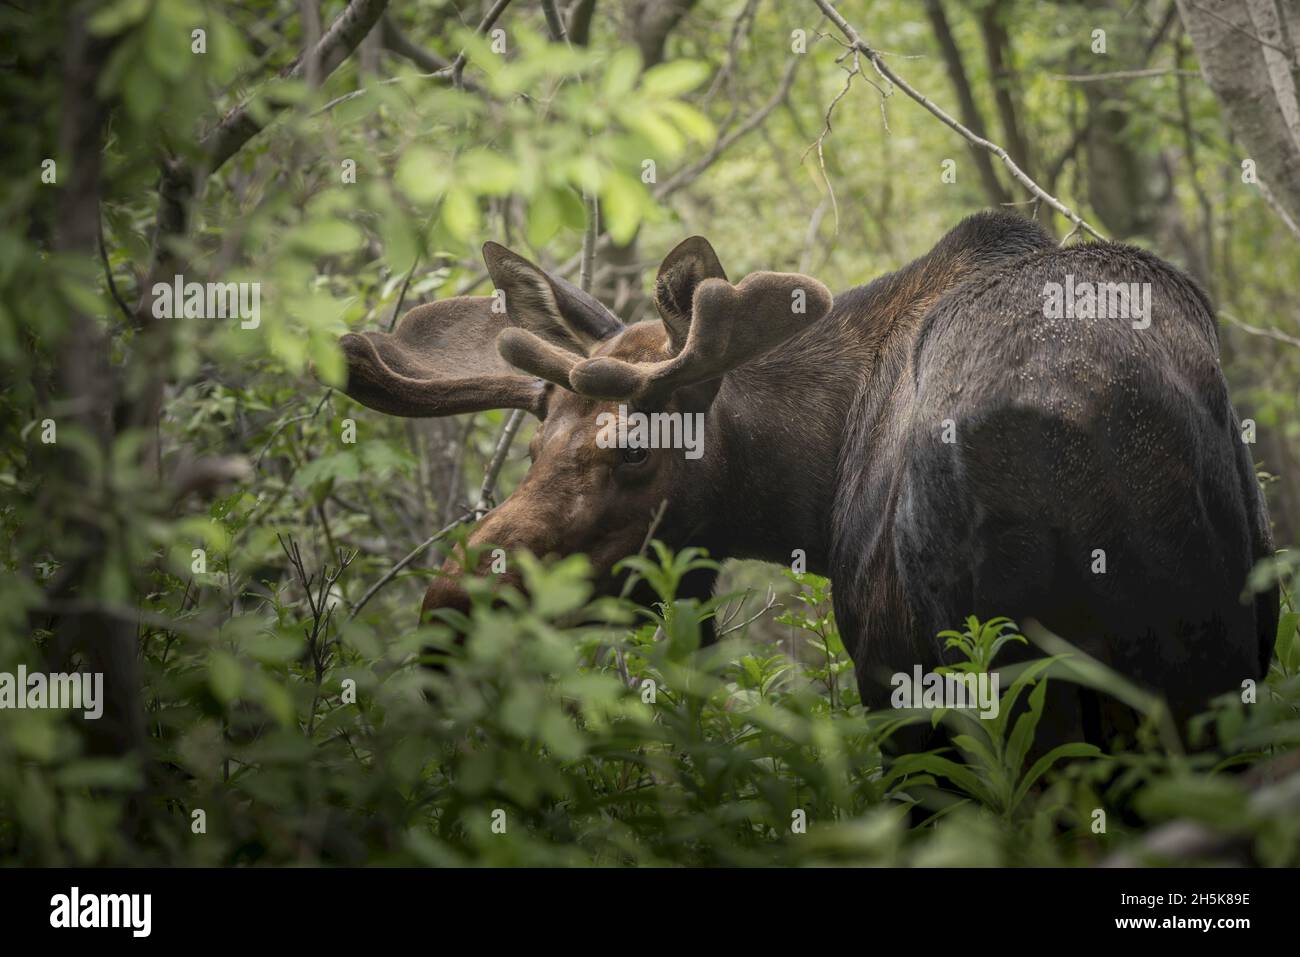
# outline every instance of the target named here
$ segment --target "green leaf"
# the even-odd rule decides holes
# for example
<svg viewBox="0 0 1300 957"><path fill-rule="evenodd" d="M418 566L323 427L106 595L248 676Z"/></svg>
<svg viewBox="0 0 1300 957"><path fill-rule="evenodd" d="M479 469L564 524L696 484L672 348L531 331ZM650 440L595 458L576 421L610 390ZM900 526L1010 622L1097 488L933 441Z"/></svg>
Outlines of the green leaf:
<svg viewBox="0 0 1300 957"><path fill-rule="evenodd" d="M987 740L982 741L972 735L966 734L953 735L952 741L954 745L969 755L974 757L990 771L999 770L1000 765Z"/></svg>
<svg viewBox="0 0 1300 957"><path fill-rule="evenodd" d="M176 21L174 13L169 11L169 4L161 4L155 7L146 25L145 36L145 51L149 64L158 75L172 81L177 81L183 78L194 62L194 56L191 52L191 27Z"/></svg>
<svg viewBox="0 0 1300 957"><path fill-rule="evenodd" d="M1044 671L1059 659L1054 656L1034 660L1024 665L1022 670L1017 674L1010 687L1000 698L999 713L995 723L999 729L1004 728L1012 713L1020 695L1025 688L1033 684Z"/></svg>
<svg viewBox="0 0 1300 957"><path fill-rule="evenodd" d="M321 381L337 388L342 388L346 383L346 361L336 339L332 337L312 336L309 348L310 357L316 368L316 374Z"/></svg>
<svg viewBox="0 0 1300 957"><path fill-rule="evenodd" d="M502 196L507 195L512 191L519 177L516 165L511 159L491 150L479 148L468 151L460 160L458 167L461 171L458 182L467 188L484 195Z"/></svg>
<svg viewBox="0 0 1300 957"><path fill-rule="evenodd" d="M1239 828L1249 823L1250 816L1249 795L1238 780L1222 775L1210 776L1186 774L1154 781L1137 796L1137 808L1144 816L1154 819L1190 818L1212 824L1223 829Z"/></svg>
<svg viewBox="0 0 1300 957"><path fill-rule="evenodd" d="M61 786L72 789L89 788L106 788L118 790L131 790L139 785L139 774L136 768L118 759L98 758L87 758L74 762L59 770L55 778Z"/></svg>
<svg viewBox="0 0 1300 957"><path fill-rule="evenodd" d="M448 192L442 208L442 221L451 235L460 241L470 241L480 229L480 213L477 199L469 192L461 188L453 188Z"/></svg>
<svg viewBox="0 0 1300 957"><path fill-rule="evenodd" d="M684 138L673 124L669 122L655 109L638 109L625 112L622 118L628 127L644 136L658 155L673 160L682 155L686 145Z"/></svg>
<svg viewBox="0 0 1300 957"><path fill-rule="evenodd" d="M688 60L675 60L657 65L644 72L642 80L642 91L655 96L675 97L694 89L708 77L711 68L706 63Z"/></svg>
<svg viewBox="0 0 1300 957"><path fill-rule="evenodd" d="M538 728L538 734L545 746L559 759L565 761L575 760L583 754L585 750L583 738L570 719L555 707L549 707L543 712Z"/></svg>
<svg viewBox="0 0 1300 957"><path fill-rule="evenodd" d="M548 568L528 553L520 553L515 560L520 563L528 593L531 597L534 611L543 618L553 618L582 607L590 596L592 589L586 575L588 564L584 556L571 556Z"/></svg>
<svg viewBox="0 0 1300 957"><path fill-rule="evenodd" d="M533 735L536 729L538 714L543 705L540 689L534 684L525 684L510 689L500 705L499 716L502 726L506 731L522 739L526 739Z"/></svg>
<svg viewBox="0 0 1300 957"><path fill-rule="evenodd" d="M140 59L133 62L127 69L123 92L127 110L136 123L145 124L156 115L163 102L163 88L146 60Z"/></svg>
<svg viewBox="0 0 1300 957"><path fill-rule="evenodd" d="M445 156L427 146L414 146L407 149L398 163L395 175L396 184L408 198L417 203L430 203L441 195L446 184L446 177L437 171L448 163Z"/></svg>
<svg viewBox="0 0 1300 957"><path fill-rule="evenodd" d="M1034 732L1039 722L1044 704L1048 681L1044 679L1038 682L1029 698L1029 710L1018 717L1006 748L1006 766L1014 774L1018 774L1034 737ZM1005 706L1009 708L1013 702L1008 702Z"/></svg>
<svg viewBox="0 0 1300 957"><path fill-rule="evenodd" d="M526 230L528 242L535 247L541 247L551 239L559 230L562 220L562 213L555 189L545 189L537 195L528 208Z"/></svg>
<svg viewBox="0 0 1300 957"><path fill-rule="evenodd" d="M288 662L302 653L302 642L300 636L294 636L267 634L259 634L244 641L241 647L242 651L258 661L272 664Z"/></svg>
<svg viewBox="0 0 1300 957"><path fill-rule="evenodd" d="M25 717L24 720L13 722L7 727L7 735L17 753L38 761L47 761L52 759L57 752L59 736L57 729L51 721L35 717Z"/></svg>
<svg viewBox="0 0 1300 957"><path fill-rule="evenodd" d="M404 273L409 270L417 255L417 238L411 222L402 210L395 208L383 210L380 217L379 228L384 248L384 255L390 269L395 273Z"/></svg>
<svg viewBox="0 0 1300 957"><path fill-rule="evenodd" d="M566 187L555 189L555 196L559 205L563 224L567 227L582 232L586 225L587 211L580 196L573 189Z"/></svg>
<svg viewBox="0 0 1300 957"><path fill-rule="evenodd" d="M208 655L208 683L215 697L223 704L229 704L238 697L242 684L242 671L239 663L230 653L216 649Z"/></svg>
<svg viewBox="0 0 1300 957"><path fill-rule="evenodd" d="M962 764L932 753L903 755L895 761L891 770L894 775L910 774L919 771L927 772L947 778L967 793L988 807L995 807L997 803L995 797L973 771Z"/></svg>
<svg viewBox="0 0 1300 957"><path fill-rule="evenodd" d="M293 697L285 686L273 680L268 674L257 674L256 693L257 699L272 717L283 727L288 728L294 726L297 717Z"/></svg>
<svg viewBox="0 0 1300 957"><path fill-rule="evenodd" d="M1288 671L1295 671L1300 664L1300 640L1297 640L1297 626L1300 622L1300 612L1284 612L1279 618L1275 644L1275 652L1278 659Z"/></svg>
<svg viewBox="0 0 1300 957"><path fill-rule="evenodd" d="M716 130L710 119L703 113L690 105L678 100L670 100L660 105L660 109L671 119L684 134L703 146L711 146L716 137Z"/></svg>
<svg viewBox="0 0 1300 957"><path fill-rule="evenodd" d="M89 31L98 36L111 36L142 20L150 9L150 0L116 0L96 12L88 21Z"/></svg>
<svg viewBox="0 0 1300 957"><path fill-rule="evenodd" d="M1106 758L1105 754L1094 745L1076 742L1058 746L1037 760L1018 786L1013 797L1009 810L1013 810L1019 806L1035 782L1058 761L1065 758L1081 757L1092 758Z"/></svg>
<svg viewBox="0 0 1300 957"><path fill-rule="evenodd" d="M630 241L640 224L647 201L646 193L638 181L619 173L609 173L601 187L601 197L609 233L616 243L623 245Z"/></svg>
<svg viewBox="0 0 1300 957"><path fill-rule="evenodd" d="M292 240L294 245L309 252L321 255L339 255L354 251L365 243L365 235L357 226L339 219L322 219L305 223L293 231Z"/></svg>
<svg viewBox="0 0 1300 957"><path fill-rule="evenodd" d="M355 451L349 450L327 455L310 462L299 469L294 477L294 484L301 488L306 488L319 482L330 480L354 481L360 478L362 474L361 463Z"/></svg>
<svg viewBox="0 0 1300 957"><path fill-rule="evenodd" d="M642 63L641 55L636 47L624 47L614 53L607 66L602 89L607 100L616 101L631 92L641 71Z"/></svg>

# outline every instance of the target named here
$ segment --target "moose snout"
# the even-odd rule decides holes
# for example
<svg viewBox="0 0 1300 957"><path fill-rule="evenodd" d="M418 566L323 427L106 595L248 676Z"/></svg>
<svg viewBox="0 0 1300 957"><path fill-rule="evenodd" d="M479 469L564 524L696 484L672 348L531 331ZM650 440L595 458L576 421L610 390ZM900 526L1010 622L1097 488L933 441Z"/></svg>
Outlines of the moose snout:
<svg viewBox="0 0 1300 957"><path fill-rule="evenodd" d="M469 616L472 602L468 592L459 579L464 570L457 560L451 560L444 566L442 575L431 582L426 591L421 610L421 621L427 621L431 613L440 609L452 609ZM521 578L513 572L494 574L482 568L477 577L490 579L494 594L510 586L523 592L524 588ZM494 604L499 603L503 600L494 596Z"/></svg>
<svg viewBox="0 0 1300 957"><path fill-rule="evenodd" d="M467 615L469 614L471 602L468 592L454 579L447 577L433 579L426 592L421 609L421 621L427 620L431 612L444 608L453 609Z"/></svg>

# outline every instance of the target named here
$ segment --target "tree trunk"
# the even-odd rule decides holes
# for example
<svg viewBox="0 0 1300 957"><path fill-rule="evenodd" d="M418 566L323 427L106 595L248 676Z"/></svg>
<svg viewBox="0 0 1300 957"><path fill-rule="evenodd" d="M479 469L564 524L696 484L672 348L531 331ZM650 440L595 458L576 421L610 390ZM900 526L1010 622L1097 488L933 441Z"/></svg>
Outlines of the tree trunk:
<svg viewBox="0 0 1300 957"><path fill-rule="evenodd" d="M140 700L141 670L134 623L101 607L97 586L107 565L121 560L114 548L107 469L90 467L76 443L59 436L54 447L54 465L65 489L82 488L85 496L66 526L68 534L60 541L62 569L49 597L55 607L72 603L75 610L61 613L55 622L50 664L61 669L76 655L88 670L103 674L104 713L99 720L84 725L91 752L122 755L143 748L144 722ZM98 243L103 145L101 140L108 110L96 95L96 83L107 49L88 34L84 9L69 22L64 52L59 154L61 185L53 234L53 249L73 262L94 263ZM76 428L91 440L104 461L109 460L115 436L112 418L116 387L110 363L108 335L96 318L73 306L59 356L58 395L56 426L66 434Z"/></svg>
<svg viewBox="0 0 1300 957"><path fill-rule="evenodd" d="M989 137L983 118L976 104L960 52L953 37L941 0L926 0L926 8L938 43L943 54L948 74L958 99L962 123L978 136L985 139ZM996 206L1010 202L1010 195L1003 186L997 175L992 156L988 151L972 144L968 144L990 205Z"/></svg>
<svg viewBox="0 0 1300 957"><path fill-rule="evenodd" d="M1195 47L1202 74L1220 102L1230 125L1247 153L1242 158L1256 162L1258 176L1293 222L1300 222L1300 120L1294 76L1297 63L1295 35L1288 38L1281 24L1296 25L1298 0L1285 0L1281 14L1275 0L1177 0L1181 18Z"/></svg>

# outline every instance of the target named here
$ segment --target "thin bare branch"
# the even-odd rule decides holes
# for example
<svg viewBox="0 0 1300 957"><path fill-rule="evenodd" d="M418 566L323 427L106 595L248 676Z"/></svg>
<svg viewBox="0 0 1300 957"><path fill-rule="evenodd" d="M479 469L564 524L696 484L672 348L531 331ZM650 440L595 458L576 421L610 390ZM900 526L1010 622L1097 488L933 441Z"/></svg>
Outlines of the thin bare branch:
<svg viewBox="0 0 1300 957"><path fill-rule="evenodd" d="M352 621L362 609L377 592L396 577L406 567L428 548L463 523L474 519L474 513L465 513L429 537L400 560L382 577L367 590L353 607L347 620Z"/></svg>
<svg viewBox="0 0 1300 957"><path fill-rule="evenodd" d="M285 76L290 79L304 77L310 63L317 64L321 83L330 76L347 58L375 25L387 7L388 0L352 0L316 45L290 67ZM249 103L244 103L230 112L216 127L203 137L201 144L208 156L207 173L215 172L264 127L253 117Z"/></svg>
<svg viewBox="0 0 1300 957"><path fill-rule="evenodd" d="M389 333L393 330L401 313L408 290L414 274L419 264L420 257L418 251L403 282L400 292L388 325Z"/></svg>
<svg viewBox="0 0 1300 957"><path fill-rule="evenodd" d="M381 22L382 38L385 49L409 61L430 74L446 71L449 75L452 63L440 55L413 42L406 36L392 19L391 15L386 13Z"/></svg>
<svg viewBox="0 0 1300 957"><path fill-rule="evenodd" d="M1245 322L1233 314L1222 309L1218 309L1218 315L1230 324L1252 335L1272 339L1293 346L1300 347L1300 338L1295 337L1276 329L1265 327L1256 327Z"/></svg>
<svg viewBox="0 0 1300 957"><path fill-rule="evenodd" d="M1213 19L1222 23L1234 31L1253 40L1262 46L1270 48L1285 54L1289 58L1294 54L1284 47L1267 40L1229 20L1194 0L1186 0L1188 5L1200 11Z"/></svg>
<svg viewBox="0 0 1300 957"><path fill-rule="evenodd" d="M733 22L725 61L715 74L703 98L705 102L709 102L724 84L730 85L739 57L739 49L742 42L753 28L754 20L760 0L748 0Z"/></svg>
<svg viewBox="0 0 1300 957"><path fill-rule="evenodd" d="M764 605L753 616L733 625L729 624L717 633L716 637L719 639L727 635L743 629L775 608L784 606L779 602L777 602L774 590L769 588L767 598ZM737 608L737 615L744 603L743 600Z"/></svg>
<svg viewBox="0 0 1300 957"><path fill-rule="evenodd" d="M643 557L662 520L668 505L668 499L662 499L652 516L650 523L637 554ZM618 644L612 644L610 647L614 655L617 669L625 686L632 688L632 682L622 647ZM634 579L629 575L624 581L619 598L625 600L632 590ZM657 629L656 634L656 640L660 636Z"/></svg>
<svg viewBox="0 0 1300 957"><path fill-rule="evenodd" d="M541 0L541 4L551 38L555 42L569 43L565 25L557 9L555 0Z"/></svg>
<svg viewBox="0 0 1300 957"><path fill-rule="evenodd" d="M1300 228L1287 210L1282 206L1266 183L1261 178L1257 183L1261 197L1271 207L1291 233L1300 239Z"/></svg>
<svg viewBox="0 0 1300 957"><path fill-rule="evenodd" d="M819 168L831 204L836 234L839 229L839 210L833 187L826 168L823 145L825 140L833 130L832 121L835 108L850 91L854 76L861 76L866 79L861 70L859 50L851 49L836 60L841 64L844 58L851 55L853 64L852 68L846 68L845 84L829 103L825 112L823 129L815 141L806 148L800 159L801 164L811 150L816 149Z"/></svg>
<svg viewBox="0 0 1300 957"><path fill-rule="evenodd" d="M104 238L103 223L101 214L98 226L98 247L108 288L113 299L123 314L129 324L133 322L133 313L118 290L109 261Z"/></svg>
<svg viewBox="0 0 1300 957"><path fill-rule="evenodd" d="M708 153L697 162L679 172L661 184L654 192L655 198L661 200L691 183L713 164L722 154L739 140L763 124L769 115L783 103L789 94L799 62L797 55L788 62L777 90L765 105L729 133L718 139Z"/></svg>
<svg viewBox="0 0 1300 957"><path fill-rule="evenodd" d="M1012 177L1037 197L1074 224L1074 231L1082 230L1099 239L1105 238L1075 212L1035 183L1012 159L1003 147L974 133L899 76L883 59L880 53L867 44L852 25L848 23L829 0L813 0L820 10L841 32L853 47L866 56L879 75L889 83L896 87L969 142L992 153L1005 164Z"/></svg>
<svg viewBox="0 0 1300 957"><path fill-rule="evenodd" d="M524 411L517 409L512 412L500 434L481 486L478 500L474 508L473 514L476 520L481 519L492 506L496 484L514 438L523 422Z"/></svg>
<svg viewBox="0 0 1300 957"><path fill-rule="evenodd" d="M1091 74L1049 74L1050 79L1073 82L1102 82L1114 80L1124 80L1166 76L1186 76L1199 77L1201 72L1197 70L1170 68L1151 68L1147 69L1126 70Z"/></svg>
<svg viewBox="0 0 1300 957"><path fill-rule="evenodd" d="M475 31L480 35L485 37L495 24L511 0L497 0L484 17ZM451 66L451 74L453 82L456 87L463 87L462 75L467 58L466 54L463 50L458 53Z"/></svg>
<svg viewBox="0 0 1300 957"><path fill-rule="evenodd" d="M584 292L590 292L592 287L594 260L599 229L599 204L594 194L588 193L583 196L587 220L584 232L581 254L579 284Z"/></svg>
<svg viewBox="0 0 1300 957"><path fill-rule="evenodd" d="M316 407L311 413L306 413L289 418L280 423L274 430L253 461L254 468L259 467L264 456L280 433L290 425L301 421L314 419L319 413L325 404L330 398L333 392L333 387L327 387Z"/></svg>

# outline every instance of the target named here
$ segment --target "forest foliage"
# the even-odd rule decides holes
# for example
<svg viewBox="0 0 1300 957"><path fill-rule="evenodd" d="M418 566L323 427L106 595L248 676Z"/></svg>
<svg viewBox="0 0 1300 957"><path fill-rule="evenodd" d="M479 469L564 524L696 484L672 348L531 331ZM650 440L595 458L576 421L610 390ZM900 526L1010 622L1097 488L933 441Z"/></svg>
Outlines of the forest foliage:
<svg viewBox="0 0 1300 957"><path fill-rule="evenodd" d="M1167 821L1193 821L1210 837L1189 860L1245 855L1269 865L1300 863L1300 816L1272 788L1300 741L1300 661L1292 545L1300 531L1296 236L1242 176L1242 151L1170 3L905 0L838 5L911 84L1014 150L1021 169L1107 236L1146 246L1190 272L1214 297L1233 400L1259 428L1258 462L1283 552L1255 576L1285 586L1275 659L1254 703L1222 699L1195 726L1205 748L1163 737L1156 707L1135 736L1103 752L1080 745L1027 761L1048 681L1116 681L1071 669L1059 648L1005 686L1001 720L862 709L823 578L731 563L711 600L677 597L682 575L711 556L650 544L626 566L659 596L649 607L593 593L582 555L551 562L518 555L528 590L498 603L473 579L470 618L418 624L419 595L464 525L385 578L415 548L474 509L507 412L425 422L384 417L345 397L339 334L391 327L397 312L434 299L490 291L480 244L495 239L576 280L593 205L599 210L594 292L628 321L654 315L647 296L661 256L685 235L706 234L736 278L756 269L799 269L841 291L902 266L999 194L1064 237L1071 229L994 165L986 170L959 135L854 60L815 4L736 0L560 3L566 39L548 32L545 4L516 2L499 11L504 53L479 23L500 4L450 0L378 4L108 0L0 5L5 150L0 223L0 670L98 666L122 689L101 728L62 712L0 710L0 862L34 864L1093 864L1143 852L1143 839ZM148 306L152 284L178 273L203 281L260 283L260 323L157 317ZM948 636L980 672L1017 625L968 620ZM895 754L890 742L905 724L950 723L953 751ZM303 56L354 8L372 6L379 20L347 49ZM500 500L526 472L527 424L496 479ZM1082 83L1079 74L1151 70L1150 75ZM726 637L702 648L702 623L712 617Z"/></svg>

